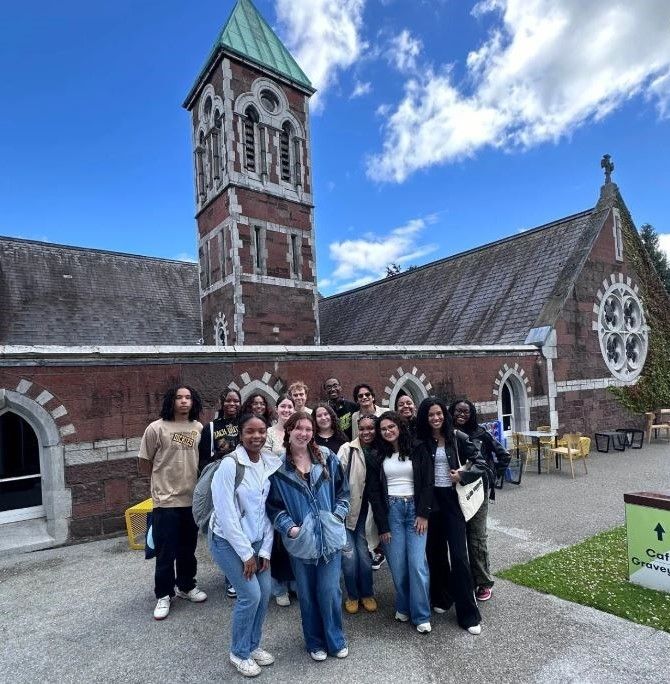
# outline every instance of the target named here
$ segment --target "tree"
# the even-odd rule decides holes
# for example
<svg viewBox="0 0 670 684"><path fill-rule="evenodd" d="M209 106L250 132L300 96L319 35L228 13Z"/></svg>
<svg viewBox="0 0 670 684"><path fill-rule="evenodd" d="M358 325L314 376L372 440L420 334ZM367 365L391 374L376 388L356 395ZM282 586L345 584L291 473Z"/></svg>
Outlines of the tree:
<svg viewBox="0 0 670 684"><path fill-rule="evenodd" d="M392 262L386 266L386 277L391 277L397 275L402 272L402 268L398 263Z"/></svg>
<svg viewBox="0 0 670 684"><path fill-rule="evenodd" d="M666 254L661 248L659 242L659 237L652 225L645 223L640 228L639 233L643 244L654 266L655 270L661 279L667 292L670 293L670 263Z"/></svg>

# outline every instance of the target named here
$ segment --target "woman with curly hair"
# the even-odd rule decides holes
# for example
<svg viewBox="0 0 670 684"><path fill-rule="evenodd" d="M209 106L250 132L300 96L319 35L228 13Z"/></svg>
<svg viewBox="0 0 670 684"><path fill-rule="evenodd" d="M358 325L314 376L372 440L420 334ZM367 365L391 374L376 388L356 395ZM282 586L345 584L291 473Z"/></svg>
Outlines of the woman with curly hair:
<svg viewBox="0 0 670 684"><path fill-rule="evenodd" d="M349 508L349 490L346 476L335 454L315 443L311 417L305 411L297 411L285 423L285 440L286 454L283 465L272 475L270 492L266 504L269 517L276 530L280 533L289 557L297 585L303 632L307 650L314 661L324 661L329 654L338 658L345 658L348 654L347 642L343 632L340 582L341 552L346 543L345 519Z"/></svg>
<svg viewBox="0 0 670 684"><path fill-rule="evenodd" d="M421 634L431 632L428 567L426 557L426 534L432 501L433 476L431 459L426 453L412 451L412 442L406 422L396 412L388 411L380 416L376 424L376 443L377 455L369 460L366 479L370 501L384 551L388 561L396 592L396 620L403 622L410 620Z"/></svg>
<svg viewBox="0 0 670 684"><path fill-rule="evenodd" d="M252 393L244 402L240 410L240 415L244 415L250 413L259 417L265 422L268 427L272 424L274 409L263 394L259 393Z"/></svg>

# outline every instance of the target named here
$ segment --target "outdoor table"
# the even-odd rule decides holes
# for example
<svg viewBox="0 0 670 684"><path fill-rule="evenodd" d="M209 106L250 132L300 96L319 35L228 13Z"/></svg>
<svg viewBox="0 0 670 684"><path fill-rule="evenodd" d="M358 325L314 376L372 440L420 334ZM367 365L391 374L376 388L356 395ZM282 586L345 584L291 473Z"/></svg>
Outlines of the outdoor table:
<svg viewBox="0 0 670 684"><path fill-rule="evenodd" d="M604 431L595 433L596 449L599 452L604 453L608 453L611 445L614 450L619 451L625 451L627 440L626 432L618 431ZM604 448L602 448L603 440L604 438Z"/></svg>
<svg viewBox="0 0 670 684"><path fill-rule="evenodd" d="M531 431L521 431L517 434L535 439L537 446L537 462L538 474L541 474L540 456L541 448L540 439L550 437L554 439L554 446L556 446L557 432ZM556 466L558 469L558 454L556 454ZM519 456L519 451L517 446L517 456Z"/></svg>
<svg viewBox="0 0 670 684"><path fill-rule="evenodd" d="M644 435L644 431L640 429L630 428L620 428L615 431L620 433L624 433L626 436L626 442L625 446L630 447L634 449L641 449L643 445Z"/></svg>

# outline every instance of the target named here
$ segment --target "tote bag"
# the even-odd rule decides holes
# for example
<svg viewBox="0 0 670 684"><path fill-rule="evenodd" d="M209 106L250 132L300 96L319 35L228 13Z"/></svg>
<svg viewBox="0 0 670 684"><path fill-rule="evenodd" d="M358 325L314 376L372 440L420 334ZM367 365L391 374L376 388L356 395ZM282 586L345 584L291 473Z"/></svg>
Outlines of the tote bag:
<svg viewBox="0 0 670 684"><path fill-rule="evenodd" d="M466 485L459 483L455 486L460 506L466 522L470 520L476 513L484 502L484 484L482 478L480 477L471 483Z"/></svg>

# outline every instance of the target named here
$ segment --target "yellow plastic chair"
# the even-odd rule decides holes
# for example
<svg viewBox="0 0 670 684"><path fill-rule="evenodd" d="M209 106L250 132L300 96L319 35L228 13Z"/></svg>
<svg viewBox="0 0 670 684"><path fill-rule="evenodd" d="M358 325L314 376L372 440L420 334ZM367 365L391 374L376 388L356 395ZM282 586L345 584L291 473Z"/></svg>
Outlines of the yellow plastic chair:
<svg viewBox="0 0 670 684"><path fill-rule="evenodd" d="M129 548L136 550L141 550L145 548L145 537L147 530L147 514L153 510L152 498L149 498L125 510L125 517Z"/></svg>

